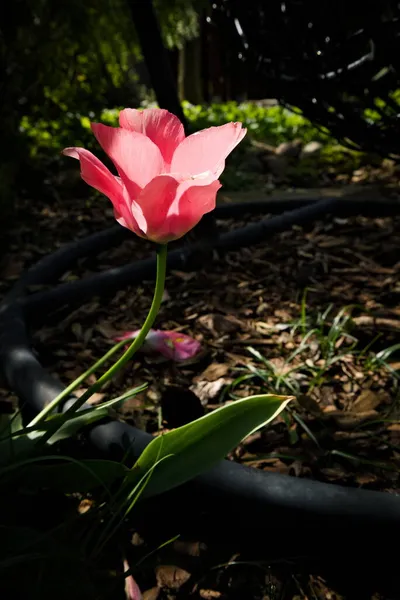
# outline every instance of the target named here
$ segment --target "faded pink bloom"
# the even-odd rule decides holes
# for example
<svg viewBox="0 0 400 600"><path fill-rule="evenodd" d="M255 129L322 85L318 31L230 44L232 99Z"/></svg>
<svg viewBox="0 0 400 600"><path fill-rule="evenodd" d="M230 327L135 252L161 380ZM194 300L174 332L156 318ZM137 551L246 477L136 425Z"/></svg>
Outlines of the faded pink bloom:
<svg viewBox="0 0 400 600"><path fill-rule="evenodd" d="M215 208L217 192L221 186L218 179L225 167L225 159L247 133L240 123L231 123L206 129L185 138L183 126L177 117L163 109L147 109L140 111L133 109L123 109L119 116L120 127L116 128L93 122L91 128L102 148L114 163L119 176L114 176L102 162L86 149L73 147L64 149L63 154L80 160L82 179L109 198L113 204L115 217L118 222L141 237L163 244L181 237L196 225L204 215Z"/></svg>
<svg viewBox="0 0 400 600"><path fill-rule="evenodd" d="M178 362L186 360L198 354L201 348L201 344L193 338L187 335L178 332L170 331L155 330L151 329L148 334L141 350L148 353L158 352L167 358ZM140 330L127 332L116 338L116 341L129 340L134 339L139 334Z"/></svg>

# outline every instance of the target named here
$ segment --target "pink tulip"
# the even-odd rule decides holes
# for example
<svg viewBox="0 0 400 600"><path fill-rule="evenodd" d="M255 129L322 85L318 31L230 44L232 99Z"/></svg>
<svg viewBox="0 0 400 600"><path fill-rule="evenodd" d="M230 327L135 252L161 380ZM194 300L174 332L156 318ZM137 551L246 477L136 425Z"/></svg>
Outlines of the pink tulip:
<svg viewBox="0 0 400 600"><path fill-rule="evenodd" d="M193 357L200 351L201 345L198 341L187 335L178 332L170 331L155 330L151 329L147 336L145 341L141 349L144 352L149 353L158 352L168 359L176 361L183 361ZM128 340L133 339L137 336L140 330L128 332L116 338L116 341Z"/></svg>
<svg viewBox="0 0 400 600"><path fill-rule="evenodd" d="M119 176L114 176L102 162L86 149L73 147L64 149L63 154L80 160L81 176L84 181L108 197L113 205L116 220L139 236L163 244L181 237L196 225L204 215L215 208L217 192L221 186L218 179L224 169L226 158L247 133L240 123L231 123L206 129L186 137L182 124L177 117L163 109L147 109L140 111L133 109L123 109L119 116L120 127L116 128L93 122L91 128L98 141L115 166Z"/></svg>

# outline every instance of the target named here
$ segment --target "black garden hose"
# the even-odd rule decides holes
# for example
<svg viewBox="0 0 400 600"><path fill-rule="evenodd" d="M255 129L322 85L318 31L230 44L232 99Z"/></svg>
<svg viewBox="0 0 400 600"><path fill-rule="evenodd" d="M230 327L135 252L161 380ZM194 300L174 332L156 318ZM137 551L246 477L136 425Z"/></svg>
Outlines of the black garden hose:
<svg viewBox="0 0 400 600"><path fill-rule="evenodd" d="M375 574L381 578L384 571L385 583L391 585L396 578L389 541L400 526L400 498L393 494L350 488L261 471L223 460L205 474L157 499L145 502L139 510L144 524L154 523L154 511L161 508L165 517L156 523L155 528L160 535L181 532L209 541L233 542L268 557L294 557L317 561L339 561L341 566L348 561L370 570L368 580ZM35 294L21 301L19 297L27 282L31 285L53 280L78 256L83 256L78 247L88 247L88 240L75 243L73 252L66 249L44 259L27 274L7 297L0 310L0 353L1 367L8 385L34 415L63 390L62 384L44 369L32 351L27 329L27 321L35 311L47 311L65 302L73 302L100 292L110 286L114 289L152 277L155 263L152 259L104 274L96 275L81 282L60 285L54 291ZM307 222L329 212L337 213L338 202L326 200L239 230L222 235L218 247L224 249L234 248L253 243L296 224ZM108 421L92 427L87 434L95 453L119 459L129 446L136 457L153 437L122 422ZM174 250L169 265L176 267L182 262L182 250ZM110 243L105 231L104 243Z"/></svg>
<svg viewBox="0 0 400 600"><path fill-rule="evenodd" d="M89 298L106 290L110 293L128 285L133 285L153 278L155 274L155 258L148 258L136 262L88 277L82 280L59 285L52 290L36 293L23 299L22 302L29 318L40 320L40 315L45 316L48 310L64 305L70 305L77 302L81 303ZM269 240L271 236L287 229L295 224L299 225L307 223L332 212L337 213L342 211L341 203L335 198L328 198L317 202L307 203L299 208L271 217L263 219L256 223L222 234L216 242L215 247L220 253ZM187 246L170 251L168 257L168 270L190 268L190 258L196 246ZM111 230L108 236L104 237L104 249L110 246L112 242L118 241L118 236ZM220 207L219 215L226 217L230 214L236 214L237 209L233 210L227 207ZM69 254L69 249L65 247L65 254L61 260L65 261ZM47 262L46 273L52 267ZM242 205L242 212L247 209L247 205ZM74 259L77 252L75 247L74 252Z"/></svg>
<svg viewBox="0 0 400 600"><path fill-rule="evenodd" d="M149 258L77 281L60 285L49 291L39 292L26 296L27 287L56 281L78 258L103 251L133 234L124 228L117 226L73 242L40 260L24 274L0 305L0 364L10 389L14 390L27 406L37 406L36 410L49 401L57 394L52 392L54 379L44 371L40 377L46 381L46 385L34 384L35 375L29 376L31 370L35 373L36 360L27 341L27 324L44 322L50 312L64 305L71 306L104 291L110 292L155 276L155 258ZM218 251L227 250L269 239L272 235L289 228L295 224L306 223L330 213L341 210L336 199L328 198L318 202L312 201L304 203L301 207L222 235L218 241ZM168 268L185 268L190 260L191 246L171 251L168 257ZM217 216L225 218L237 213L237 205L217 206ZM269 202L253 203L253 209L259 204L258 213L262 208L267 212ZM247 204L241 204L242 214L249 209ZM286 202L282 207L289 207Z"/></svg>
<svg viewBox="0 0 400 600"><path fill-rule="evenodd" d="M133 235L127 230L119 226L115 226L108 229L71 243L41 260L22 277L2 304L2 311L17 298L21 300L30 317L40 319L40 314L45 315L47 310L73 301L73 298L83 300L105 289L112 291L126 285L142 281L144 277L151 278L151 271L154 271L155 259L151 258L98 274L80 281L62 284L51 290L25 297L28 286L49 284L56 280L67 267L78 259L104 251ZM235 218L247 214L273 213L278 215L271 218L264 219L260 222L222 235L216 245L217 249L221 252L260 242L265 238L286 229L292 225L309 222L329 212L333 212L339 216L349 216L361 213L366 216L390 216L400 213L400 203L387 200L381 200L375 203L368 201L361 203L360 200L331 198L318 201L299 198L281 201L271 198L271 201L253 201L218 205L214 212L217 219ZM170 252L168 264L170 268L184 268L190 265L190 255L193 250L192 246Z"/></svg>
<svg viewBox="0 0 400 600"><path fill-rule="evenodd" d="M351 597L362 599L363 585L367 594L372 590L398 590L397 554L390 547L396 543L400 522L400 497L391 494L350 488L261 471L223 460L205 474L178 488L137 506L135 517L142 535L155 545L179 533L190 539L198 539L210 544L229 544L244 553L242 558L272 561L282 559L323 574L339 586L344 586L348 593L350 571L357 594ZM6 358L9 381L11 376L14 381L14 390L22 400L28 401L34 415L63 390L62 384L46 372L29 349L29 340L19 337L19 354L9 353ZM87 438L93 449L94 455L120 460L127 450L136 458L151 440L152 436L125 423L114 421L106 421L92 427L87 433Z"/></svg>

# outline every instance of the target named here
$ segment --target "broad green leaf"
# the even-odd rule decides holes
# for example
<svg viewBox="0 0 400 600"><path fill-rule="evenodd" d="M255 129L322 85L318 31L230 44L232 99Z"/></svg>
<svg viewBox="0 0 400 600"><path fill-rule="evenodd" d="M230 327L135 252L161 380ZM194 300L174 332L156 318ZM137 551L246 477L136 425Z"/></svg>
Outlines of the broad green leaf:
<svg viewBox="0 0 400 600"><path fill-rule="evenodd" d="M129 485L135 485L139 479L152 469L157 461L161 461L153 471L140 498L157 495L181 484L195 477L222 459L239 443L246 437L275 418L293 397L270 395L257 395L233 402L214 411L188 424L154 439L146 448L134 466L128 480Z"/></svg>

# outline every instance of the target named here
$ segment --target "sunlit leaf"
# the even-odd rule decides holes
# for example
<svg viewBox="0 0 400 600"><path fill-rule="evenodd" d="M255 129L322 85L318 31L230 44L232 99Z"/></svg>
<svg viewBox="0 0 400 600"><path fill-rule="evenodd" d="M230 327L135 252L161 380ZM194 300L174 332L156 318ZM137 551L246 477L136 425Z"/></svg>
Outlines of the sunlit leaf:
<svg viewBox="0 0 400 600"><path fill-rule="evenodd" d="M293 397L269 395L258 395L236 401L218 409L203 417L154 439L144 451L138 460L128 479L129 484L133 485L150 470L156 462L161 460L160 464L154 470L142 494L142 498L158 494L181 484L213 466L217 462L222 459L239 443L246 437L262 426L274 419L285 407Z"/></svg>

